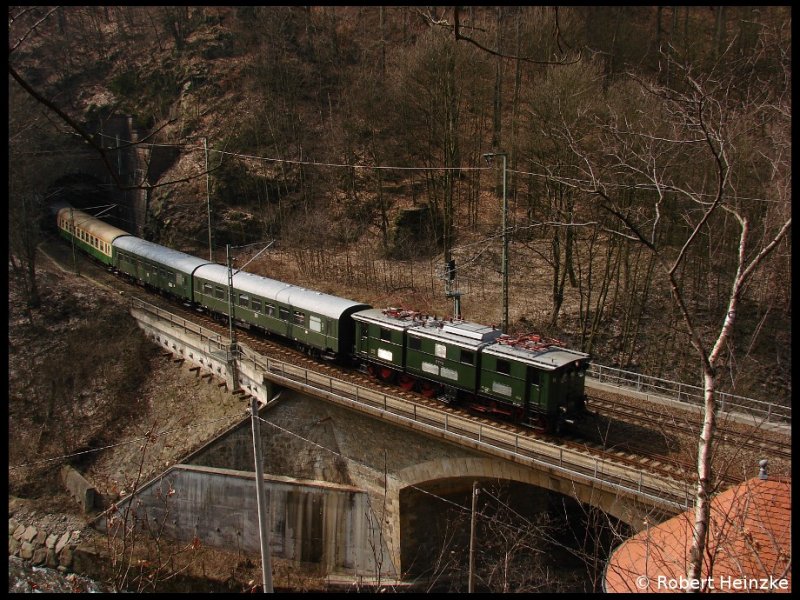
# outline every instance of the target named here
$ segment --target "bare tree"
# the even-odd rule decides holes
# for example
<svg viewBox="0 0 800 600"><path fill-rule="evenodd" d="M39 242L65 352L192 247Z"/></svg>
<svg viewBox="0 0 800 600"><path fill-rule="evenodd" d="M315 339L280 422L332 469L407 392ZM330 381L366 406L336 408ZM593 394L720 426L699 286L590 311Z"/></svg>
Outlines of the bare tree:
<svg viewBox="0 0 800 600"><path fill-rule="evenodd" d="M598 123L597 134L589 143L566 128L563 139L576 157L574 179L564 181L595 198L598 206L617 222L611 233L641 244L653 255L700 363L704 395L704 414L698 449L696 508L689 578L699 580L708 531L709 493L712 486L711 449L716 427L716 391L725 354L730 346L743 298L759 283L758 276L768 257L785 244L791 230L788 148L784 132L790 129L791 106L787 96L791 78L785 43L774 43L765 36L759 53L709 73L698 73L676 61L672 66L673 84L669 87L632 77L622 97L625 101L611 108L606 122ZM715 267L725 281L727 296L712 318L698 314L691 304L692 282L684 275L699 247L712 241L720 249ZM773 70L760 68L768 60Z"/></svg>

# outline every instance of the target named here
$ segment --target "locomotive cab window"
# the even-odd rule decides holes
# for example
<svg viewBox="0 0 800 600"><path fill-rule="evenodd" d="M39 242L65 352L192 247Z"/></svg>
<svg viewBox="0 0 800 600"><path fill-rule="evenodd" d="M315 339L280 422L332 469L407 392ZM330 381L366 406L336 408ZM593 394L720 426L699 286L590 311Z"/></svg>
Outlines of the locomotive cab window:
<svg viewBox="0 0 800 600"><path fill-rule="evenodd" d="M496 364L496 368L497 372L506 375L510 375L510 363L505 360L498 359Z"/></svg>

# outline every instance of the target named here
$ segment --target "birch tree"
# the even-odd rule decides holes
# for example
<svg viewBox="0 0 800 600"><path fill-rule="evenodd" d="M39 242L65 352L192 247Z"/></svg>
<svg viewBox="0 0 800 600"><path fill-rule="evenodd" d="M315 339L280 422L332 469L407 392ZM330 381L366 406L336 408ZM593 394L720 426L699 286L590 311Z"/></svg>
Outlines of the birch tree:
<svg viewBox="0 0 800 600"><path fill-rule="evenodd" d="M569 127L563 128L564 144L574 153L574 176L563 181L585 192L597 208L614 218L611 233L642 245L657 261L656 273L668 289L690 343L699 360L704 402L703 421L699 438L692 548L686 573L691 580L711 575L700 573L708 535L709 493L713 488L712 452L717 416L715 396L725 355L729 350L743 301L768 282L763 272L769 257L787 249L791 230L790 153L790 42L778 32L764 29L759 47L748 58L719 64L709 72L699 72L675 60L670 66L670 87L632 75L608 94L609 113L590 135L579 136ZM691 301L697 285L710 286L711 282L727 290L722 303L699 310ZM686 274L704 244L716 247L711 270L701 282Z"/></svg>

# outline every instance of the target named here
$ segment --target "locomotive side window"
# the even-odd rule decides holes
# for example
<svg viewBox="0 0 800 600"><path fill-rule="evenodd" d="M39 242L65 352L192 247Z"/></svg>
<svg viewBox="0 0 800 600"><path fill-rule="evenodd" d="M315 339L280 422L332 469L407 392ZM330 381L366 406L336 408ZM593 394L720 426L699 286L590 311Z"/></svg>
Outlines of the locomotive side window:
<svg viewBox="0 0 800 600"><path fill-rule="evenodd" d="M421 351L421 339L409 336L408 341L408 345L410 349L419 351L420 349Z"/></svg>
<svg viewBox="0 0 800 600"><path fill-rule="evenodd" d="M462 349L460 355L460 362L462 363L471 365L474 364L474 352Z"/></svg>
<svg viewBox="0 0 800 600"><path fill-rule="evenodd" d="M509 375L510 373L510 363L505 360L498 359L496 369L498 373Z"/></svg>
<svg viewBox="0 0 800 600"><path fill-rule="evenodd" d="M384 341L391 341L391 331L385 328L380 328L380 339Z"/></svg>
<svg viewBox="0 0 800 600"><path fill-rule="evenodd" d="M446 358L446 346L443 344L436 343L435 345L434 352L435 356L441 358Z"/></svg>

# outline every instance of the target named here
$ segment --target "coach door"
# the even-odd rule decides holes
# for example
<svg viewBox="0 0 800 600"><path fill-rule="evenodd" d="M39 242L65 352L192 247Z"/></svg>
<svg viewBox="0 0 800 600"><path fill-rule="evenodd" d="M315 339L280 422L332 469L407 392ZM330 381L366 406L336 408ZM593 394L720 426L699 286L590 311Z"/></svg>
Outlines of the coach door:
<svg viewBox="0 0 800 600"><path fill-rule="evenodd" d="M541 383L540 379L541 371L529 365L526 370L525 389L526 387L526 404L528 411L540 411L544 408L541 407Z"/></svg>

